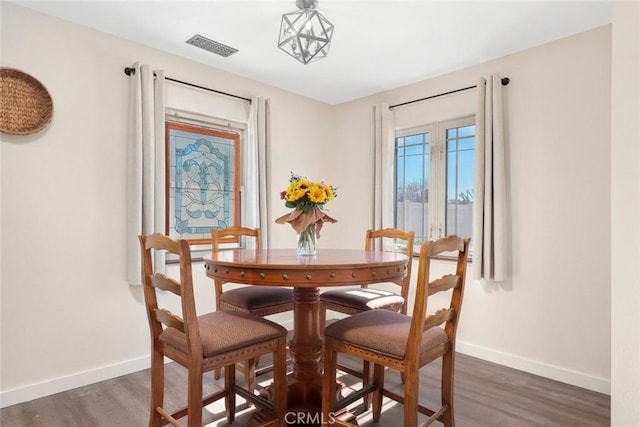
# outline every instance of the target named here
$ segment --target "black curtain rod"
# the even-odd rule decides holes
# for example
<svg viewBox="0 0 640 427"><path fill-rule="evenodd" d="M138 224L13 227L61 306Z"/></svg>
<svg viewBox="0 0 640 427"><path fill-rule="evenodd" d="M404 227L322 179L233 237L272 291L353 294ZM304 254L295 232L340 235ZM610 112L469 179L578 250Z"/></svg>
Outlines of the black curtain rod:
<svg viewBox="0 0 640 427"><path fill-rule="evenodd" d="M188 86L197 88L224 95L227 96L243 100L252 103L251 99L228 93L209 88L175 79L165 76L165 79L174 82ZM129 67L125 67L124 72L128 77L135 73L135 68Z"/></svg>
<svg viewBox="0 0 640 427"><path fill-rule="evenodd" d="M472 85L474 86L470 86L450 91L430 96L398 104L393 105L389 107L391 109L402 106L422 101L438 97L455 93L472 89L477 87L477 85ZM509 85L510 79L506 77L501 79L502 86Z"/></svg>

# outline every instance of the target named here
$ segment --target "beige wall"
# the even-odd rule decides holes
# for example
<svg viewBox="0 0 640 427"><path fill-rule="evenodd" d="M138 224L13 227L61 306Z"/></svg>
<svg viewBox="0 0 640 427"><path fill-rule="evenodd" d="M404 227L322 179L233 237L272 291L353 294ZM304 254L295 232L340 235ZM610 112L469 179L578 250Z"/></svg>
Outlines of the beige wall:
<svg viewBox="0 0 640 427"><path fill-rule="evenodd" d="M328 208L340 222L324 227L320 247L361 247L364 230L371 226L373 137L372 106L380 101L392 104L475 83L478 76L498 71L513 81L505 90L509 128L507 149L510 204L511 279L502 285L469 282L459 346L460 351L607 393L609 387L610 263L609 257L610 113L610 27L605 27L457 72L363 99L333 107L2 2L2 65L20 68L41 79L53 96L56 110L53 123L45 132L25 138L2 135L1 170L2 320L2 406L147 367L148 346L147 323L141 303L141 290L126 285L124 260L125 146L127 79L121 69L137 60L165 70L167 75L244 96L261 95L271 99L270 214L272 219L286 212L278 196L291 170L338 185L340 196ZM473 112L474 91L395 110L400 124ZM213 305L211 285L196 266L197 293L202 311ZM269 224L272 247L291 246L294 236L288 227ZM100 246L87 240L95 235Z"/></svg>
<svg viewBox="0 0 640 427"><path fill-rule="evenodd" d="M640 184L638 177L640 162L640 2L619 2L614 5L612 41L612 168L611 189L612 219L611 223L612 235L612 276L611 283L612 305L612 366L611 371L612 393L612 426L640 426L640 327L640 222Z"/></svg>

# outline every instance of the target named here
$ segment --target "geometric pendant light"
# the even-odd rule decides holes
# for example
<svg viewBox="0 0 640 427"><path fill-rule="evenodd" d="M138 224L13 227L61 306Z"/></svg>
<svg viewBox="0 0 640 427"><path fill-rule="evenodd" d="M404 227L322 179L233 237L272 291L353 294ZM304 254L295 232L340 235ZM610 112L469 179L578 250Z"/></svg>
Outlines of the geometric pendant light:
<svg viewBox="0 0 640 427"><path fill-rule="evenodd" d="M326 57L328 53L334 28L334 26L322 15L316 9L318 2L317 0L297 0L296 5L300 10L293 12L283 14L278 44L279 48L296 59L304 64Z"/></svg>

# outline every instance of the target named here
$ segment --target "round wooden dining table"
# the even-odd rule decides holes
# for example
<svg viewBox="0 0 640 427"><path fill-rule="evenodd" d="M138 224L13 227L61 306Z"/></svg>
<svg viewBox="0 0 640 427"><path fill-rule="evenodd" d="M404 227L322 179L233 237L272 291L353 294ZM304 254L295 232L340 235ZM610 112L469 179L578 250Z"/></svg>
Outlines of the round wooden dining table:
<svg viewBox="0 0 640 427"><path fill-rule="evenodd" d="M319 292L320 287L361 285L393 281L406 275L409 259L405 254L390 252L341 249L319 249L314 256L298 256L295 249L272 249L256 250L234 249L219 252L203 257L207 277L236 283L260 286L281 286L294 288L293 334L289 347L293 363L293 371L290 375L288 393L288 411L300 414L300 420L307 416L311 422L320 411L321 405L322 367L320 363L323 352L323 328L321 324ZM288 424L312 425L316 423L297 422Z"/></svg>

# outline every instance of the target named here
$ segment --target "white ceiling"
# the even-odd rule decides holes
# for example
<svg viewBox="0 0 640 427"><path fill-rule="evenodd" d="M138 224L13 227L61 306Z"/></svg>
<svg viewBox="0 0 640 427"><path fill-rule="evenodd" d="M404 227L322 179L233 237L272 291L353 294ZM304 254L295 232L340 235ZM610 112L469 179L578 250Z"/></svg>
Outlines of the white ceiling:
<svg viewBox="0 0 640 427"><path fill-rule="evenodd" d="M45 1L13 0L18 4L108 33L331 104L336 104L429 78L610 23L612 3L608 1L418 1L379 1L319 0L318 11L336 26L328 57L304 66L276 47L282 13L296 11L295 0L173 1ZM238 53L224 58L186 44L186 40L197 33L237 49ZM170 77L181 79L180 74L167 72Z"/></svg>

